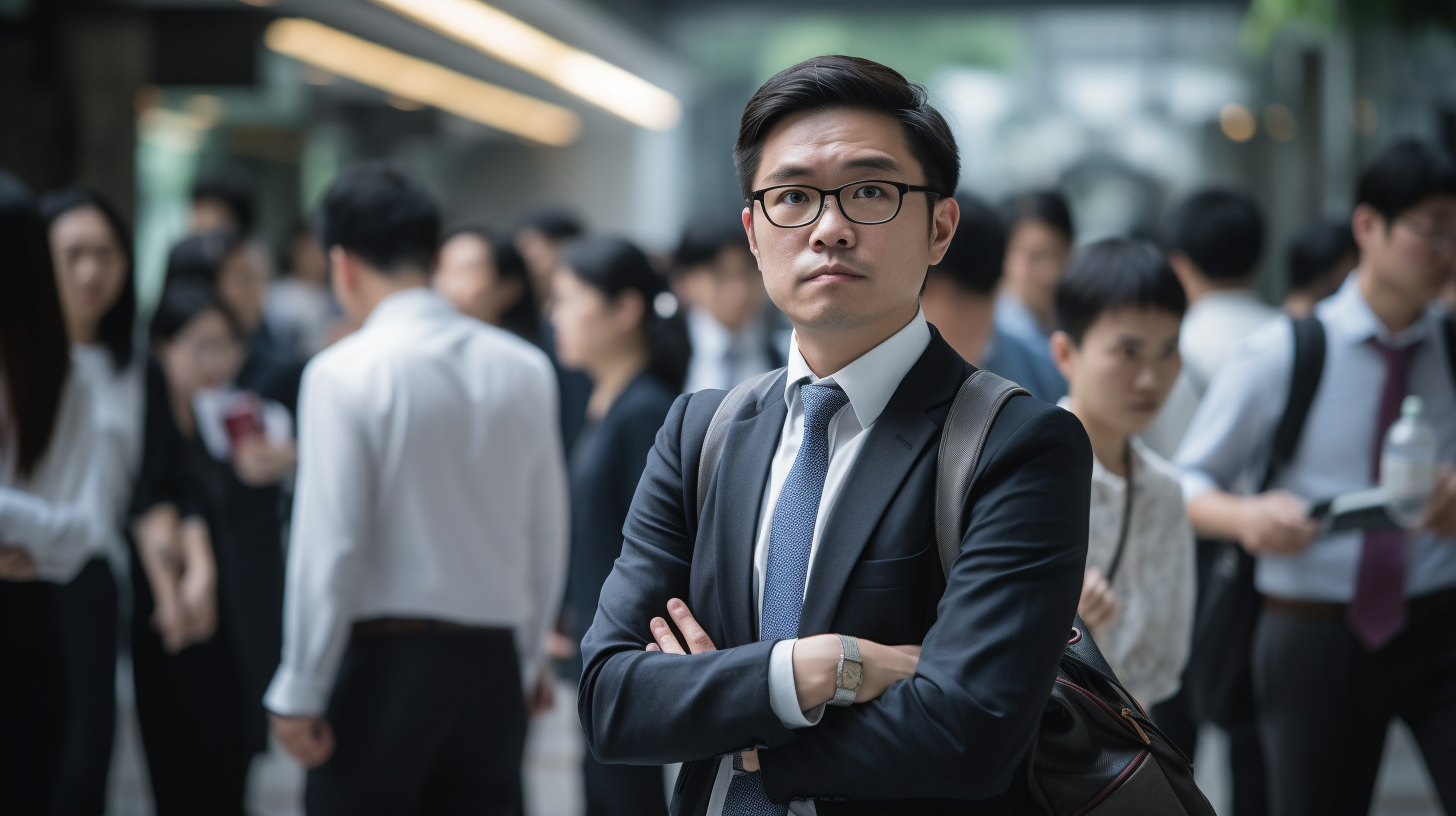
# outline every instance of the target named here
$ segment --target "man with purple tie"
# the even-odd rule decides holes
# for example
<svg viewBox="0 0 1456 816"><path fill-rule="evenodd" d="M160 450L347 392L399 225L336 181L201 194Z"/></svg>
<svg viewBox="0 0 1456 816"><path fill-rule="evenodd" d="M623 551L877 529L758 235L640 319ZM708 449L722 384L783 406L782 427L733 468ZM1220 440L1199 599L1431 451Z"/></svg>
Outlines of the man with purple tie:
<svg viewBox="0 0 1456 816"><path fill-rule="evenodd" d="M1386 148L1361 174L1351 225L1361 253L1360 268L1314 312L1326 338L1324 364L1298 447L1264 494L1237 495L1238 486L1262 470L1290 388L1294 360L1292 324L1281 320L1256 333L1215 377L1177 453L1190 517L1201 536L1238 540L1257 559L1256 584L1264 603L1253 645L1254 686L1260 738L1268 766L1272 812L1278 816L1368 813L1389 722L1398 716L1411 728L1447 813L1456 813L1456 474L1456 387L1452 373L1453 327L1433 309L1438 293L1456 272L1456 164L1439 147L1405 140ZM1406 395L1420 395L1436 436L1442 469L1421 521L1412 529L1323 534L1307 516L1309 502L1380 484L1381 445Z"/></svg>

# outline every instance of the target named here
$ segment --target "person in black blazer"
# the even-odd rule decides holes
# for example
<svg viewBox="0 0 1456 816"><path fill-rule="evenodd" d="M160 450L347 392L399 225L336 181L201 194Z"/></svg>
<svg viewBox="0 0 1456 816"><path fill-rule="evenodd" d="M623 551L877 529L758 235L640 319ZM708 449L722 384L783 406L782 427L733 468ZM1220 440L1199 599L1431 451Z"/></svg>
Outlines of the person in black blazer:
<svg viewBox="0 0 1456 816"><path fill-rule="evenodd" d="M1086 435L1072 414L1028 397L1012 398L993 424L964 516L969 524L947 582L941 574L934 534L934 493L940 432L959 385L974 371L926 324L917 304L927 268L942 257L959 217L952 197L960 168L952 135L921 89L887 67L853 57L818 57L779 73L758 90L746 108L735 154L745 201L744 222L772 299L795 325L788 370L729 418L723 456L709 478L701 519L696 506L701 445L722 391L679 397L656 441L626 523L621 555L602 590L596 618L584 641L579 713L589 748L602 763L684 763L670 805L674 814L1006 813L1008 787L1035 734L1072 624L1085 565L1092 456Z"/></svg>
<svg viewBox="0 0 1456 816"><path fill-rule="evenodd" d="M570 451L571 551L562 626L574 647L579 644L594 615L602 586L622 548L622 528L653 441L685 379L690 350L682 316L674 309L664 316L653 305L666 290L665 281L653 270L646 256L632 244L617 238L589 238L568 247L553 278L552 319L560 361L569 368L587 371L594 385L585 422ZM597 762L588 754L584 758L583 772L588 816L649 816L667 813L662 773L658 766L608 766ZM567 668L575 681L581 672L579 657L574 656Z"/></svg>

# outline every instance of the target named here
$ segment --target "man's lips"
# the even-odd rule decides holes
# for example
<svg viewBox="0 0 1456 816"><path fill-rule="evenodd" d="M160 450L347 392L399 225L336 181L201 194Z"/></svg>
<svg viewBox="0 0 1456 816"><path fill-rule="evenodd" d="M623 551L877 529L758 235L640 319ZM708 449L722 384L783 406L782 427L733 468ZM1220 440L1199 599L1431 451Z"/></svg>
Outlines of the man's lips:
<svg viewBox="0 0 1456 816"><path fill-rule="evenodd" d="M865 277L844 266L836 263L816 269L805 278L805 282L829 282L850 280Z"/></svg>

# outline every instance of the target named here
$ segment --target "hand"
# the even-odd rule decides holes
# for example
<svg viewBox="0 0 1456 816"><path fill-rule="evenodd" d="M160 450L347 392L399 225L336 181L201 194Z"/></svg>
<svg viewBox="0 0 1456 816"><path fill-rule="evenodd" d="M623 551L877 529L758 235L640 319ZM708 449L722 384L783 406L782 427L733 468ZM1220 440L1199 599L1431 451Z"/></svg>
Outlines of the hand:
<svg viewBox="0 0 1456 816"><path fill-rule="evenodd" d="M549 670L543 669L538 674L537 682L531 693L526 696L526 709L529 717L533 718L552 709L555 703L554 680Z"/></svg>
<svg viewBox="0 0 1456 816"><path fill-rule="evenodd" d="M682 633L692 654L717 650L709 637L695 619L684 602L673 597L667 604L668 612ZM665 620L656 616L649 623L655 642L647 644L646 651L659 651L671 654L683 655L687 653Z"/></svg>
<svg viewBox="0 0 1456 816"><path fill-rule="evenodd" d="M1306 503L1285 491L1276 490L1243 499L1241 516L1239 520L1240 544L1252 555L1293 555L1305 551L1312 543L1319 530L1319 523L1309 518Z"/></svg>
<svg viewBox="0 0 1456 816"><path fill-rule="evenodd" d="M545 654L552 659L561 660L567 660L577 655L577 648L572 639L557 631L551 630L545 636L543 645Z"/></svg>
<svg viewBox="0 0 1456 816"><path fill-rule="evenodd" d="M179 525L179 537L181 541L181 576L177 583L177 606L180 623L180 648L210 640L216 629L216 571L207 526L199 519L186 519Z"/></svg>
<svg viewBox="0 0 1456 816"><path fill-rule="evenodd" d="M1443 465L1438 473L1433 491L1427 501L1419 529L1430 531L1443 538L1451 539L1456 538L1456 472L1448 465Z"/></svg>
<svg viewBox="0 0 1456 816"><path fill-rule="evenodd" d="M331 757L335 747L335 739L330 724L321 717L301 716L285 716L273 714L270 718L273 733L287 753L305 768L313 768L323 764Z"/></svg>
<svg viewBox="0 0 1456 816"><path fill-rule="evenodd" d="M276 445L259 436L253 436L238 441L233 451L233 467L240 481L251 487L262 487L275 484L290 474L296 465L296 445L292 442Z"/></svg>
<svg viewBox="0 0 1456 816"><path fill-rule="evenodd" d="M36 579L37 574L33 559L29 552L19 547L0 545L0 580L13 581L32 581Z"/></svg>
<svg viewBox="0 0 1456 816"><path fill-rule="evenodd" d="M795 644L793 652L794 677L801 711L812 709L833 698L836 687L841 646L837 634L824 634L799 639ZM894 683L914 676L920 654L920 647L916 645L887 646L859 637L857 641L863 669L860 688L856 695L855 705L878 698Z"/></svg>
<svg viewBox="0 0 1456 816"><path fill-rule="evenodd" d="M1120 612L1120 604L1109 583L1100 568L1094 566L1087 569L1084 576L1084 582L1078 606L1078 613L1086 624L1094 630L1100 630L1113 622Z"/></svg>

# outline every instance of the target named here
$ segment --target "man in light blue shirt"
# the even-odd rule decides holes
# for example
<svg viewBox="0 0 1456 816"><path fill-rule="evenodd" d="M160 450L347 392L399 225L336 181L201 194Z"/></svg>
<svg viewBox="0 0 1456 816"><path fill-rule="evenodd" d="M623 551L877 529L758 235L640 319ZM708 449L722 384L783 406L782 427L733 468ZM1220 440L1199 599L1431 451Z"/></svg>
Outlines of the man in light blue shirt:
<svg viewBox="0 0 1456 816"><path fill-rule="evenodd" d="M1456 271L1456 165L1435 147L1405 140L1379 155L1361 177L1351 226L1361 249L1361 266L1342 288L1315 310L1327 338L1323 373L1295 452L1265 494L1236 495L1238 483L1263 470L1290 387L1294 358L1291 324L1281 320L1254 334L1215 377L1177 453L1190 517L1201 536L1236 540L1257 559L1256 583L1265 603L1254 641L1253 667L1260 737L1269 771L1271 804L1278 815L1367 812L1389 721L1398 716L1411 726L1447 812L1456 812L1456 597L1456 480L1448 466L1456 460L1456 392L1445 328L1433 307L1437 294ZM1437 437L1443 469L1421 524L1411 530L1322 535L1308 516L1309 502L1378 484L1379 448L1401 396L1422 396Z"/></svg>

